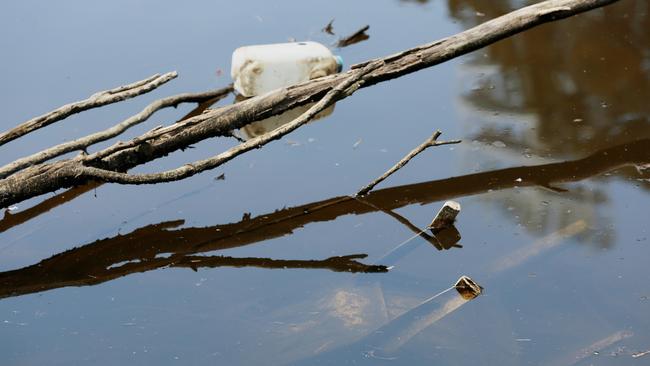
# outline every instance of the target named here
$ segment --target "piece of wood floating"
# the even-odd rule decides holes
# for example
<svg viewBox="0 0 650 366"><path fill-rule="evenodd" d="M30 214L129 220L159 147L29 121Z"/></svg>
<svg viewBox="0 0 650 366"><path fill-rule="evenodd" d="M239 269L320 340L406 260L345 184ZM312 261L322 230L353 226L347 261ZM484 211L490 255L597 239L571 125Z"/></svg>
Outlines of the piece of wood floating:
<svg viewBox="0 0 650 366"><path fill-rule="evenodd" d="M435 235L435 232L452 226L461 210L461 207L459 203L455 201L446 201L443 206L438 212L431 223L430 223L428 227Z"/></svg>

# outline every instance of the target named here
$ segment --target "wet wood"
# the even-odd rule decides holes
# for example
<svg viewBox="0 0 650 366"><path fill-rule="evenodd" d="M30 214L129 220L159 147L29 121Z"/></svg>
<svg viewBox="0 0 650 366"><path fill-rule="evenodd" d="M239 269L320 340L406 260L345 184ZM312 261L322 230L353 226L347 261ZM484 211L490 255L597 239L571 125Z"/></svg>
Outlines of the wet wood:
<svg viewBox="0 0 650 366"><path fill-rule="evenodd" d="M136 166L163 156L210 137L228 135L231 130L240 128L250 123L320 99L342 82L357 75L357 71L371 63L381 62L381 66L361 78L359 87L365 87L430 67L475 50L540 24L560 19L616 2L618 0L548 0L504 15L457 34L432 43L416 47L396 54L355 65L347 72L317 79L218 109L211 109L202 114L166 128L163 134L140 140L136 145L123 149L113 147L114 152L92 161L82 157L28 167L0 181L0 207L6 207L12 204L59 189L81 184L97 177L97 169L120 173ZM340 100L352 94L343 93ZM142 183L151 183L145 179Z"/></svg>

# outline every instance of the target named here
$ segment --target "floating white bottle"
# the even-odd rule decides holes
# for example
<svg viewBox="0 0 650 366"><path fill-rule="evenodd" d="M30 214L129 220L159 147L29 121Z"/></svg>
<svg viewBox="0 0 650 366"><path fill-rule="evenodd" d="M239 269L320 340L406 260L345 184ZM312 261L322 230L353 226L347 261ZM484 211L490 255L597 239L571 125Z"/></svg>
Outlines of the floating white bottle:
<svg viewBox="0 0 650 366"><path fill-rule="evenodd" d="M342 67L341 57L333 55L329 49L321 44L314 42L294 42L286 43L240 47L232 53L231 76L234 82L234 87L239 94L248 97L264 94L270 91L320 77L340 72Z"/></svg>

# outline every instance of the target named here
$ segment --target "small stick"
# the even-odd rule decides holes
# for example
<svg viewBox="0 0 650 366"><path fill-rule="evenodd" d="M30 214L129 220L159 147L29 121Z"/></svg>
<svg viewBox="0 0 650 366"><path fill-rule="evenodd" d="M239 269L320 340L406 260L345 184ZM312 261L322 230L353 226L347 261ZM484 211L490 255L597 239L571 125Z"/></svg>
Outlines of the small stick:
<svg viewBox="0 0 650 366"><path fill-rule="evenodd" d="M246 152L263 146L270 142L280 138L310 121L313 117L338 100L347 95L354 93L364 82L363 77L377 68L382 66L384 62L378 61L368 65L340 83L309 109L294 120L274 130L240 144L222 153L207 159L196 161L178 168L157 173L143 174L131 174L107 170L83 165L78 168L78 173L87 177L106 182L125 184L151 184L174 181L190 177L203 171L217 167ZM157 129L152 133L157 133L164 129ZM102 151L95 153L101 155Z"/></svg>
<svg viewBox="0 0 650 366"><path fill-rule="evenodd" d="M369 25L366 25L354 33L346 37L340 39L337 43L337 48L343 48L360 42L369 39L369 35L365 33L369 28Z"/></svg>
<svg viewBox="0 0 650 366"><path fill-rule="evenodd" d="M161 109L171 107L175 107L179 104L184 103L199 102L209 99L222 98L232 91L231 86L226 88L196 93L185 93L156 100L148 105L140 112L105 130L88 135L84 137L57 145L25 157L16 160L4 166L0 167L0 179L4 178L22 169L44 162L72 151L83 150L90 146L112 138L121 134L128 129L147 120L156 112Z"/></svg>
<svg viewBox="0 0 650 366"><path fill-rule="evenodd" d="M331 35L335 35L334 31L333 30L333 23L335 19L332 19L322 30L323 32Z"/></svg>
<svg viewBox="0 0 650 366"><path fill-rule="evenodd" d="M135 97L153 90L160 86L177 77L177 72L173 71L162 75L156 74L146 79L108 90L95 93L86 99L65 105L43 115L36 117L0 134L0 146L36 130L66 118L71 115L87 110L118 102Z"/></svg>
<svg viewBox="0 0 650 366"><path fill-rule="evenodd" d="M369 193L375 186L406 165L410 160L429 147L450 144L456 144L461 142L460 140L442 141L436 141L441 134L442 133L438 130L430 137L420 145L410 152L396 164L382 175L358 191L356 195L359 196L363 196Z"/></svg>

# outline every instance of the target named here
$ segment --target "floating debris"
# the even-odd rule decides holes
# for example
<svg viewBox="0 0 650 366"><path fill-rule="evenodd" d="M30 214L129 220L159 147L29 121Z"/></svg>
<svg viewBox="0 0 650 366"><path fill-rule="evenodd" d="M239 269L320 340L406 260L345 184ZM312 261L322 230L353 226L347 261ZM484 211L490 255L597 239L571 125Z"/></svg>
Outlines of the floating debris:
<svg viewBox="0 0 650 366"><path fill-rule="evenodd" d="M461 210L461 207L459 203L455 201L446 201L433 220L428 227L434 233L441 230L452 226L457 216Z"/></svg>
<svg viewBox="0 0 650 366"><path fill-rule="evenodd" d="M354 33L347 37L342 38L338 40L337 47L339 48L343 48L369 39L369 35L365 32L369 29L369 25L366 25Z"/></svg>
<svg viewBox="0 0 650 366"><path fill-rule="evenodd" d="M559 360L558 360L552 364L558 364L575 365L581 363L591 356L598 356L608 348L623 340L632 337L634 333L627 330L621 330L613 333L604 338L600 339L584 348ZM610 354L612 356L618 356L623 348L619 347L618 349Z"/></svg>
<svg viewBox="0 0 650 366"><path fill-rule="evenodd" d="M327 47L317 42L306 41L304 42L295 42L246 46L237 48L232 54L231 75L234 83L233 87L241 96L250 97L260 95L279 88L283 88L302 82L340 72L342 68L342 60L339 56L335 56Z"/></svg>
<svg viewBox="0 0 650 366"><path fill-rule="evenodd" d="M432 296L414 308L394 319L359 342L374 351L373 356L386 358L393 357L401 347L422 331L459 308L463 305L479 296L483 288L468 276L461 276L453 286Z"/></svg>
<svg viewBox="0 0 650 366"><path fill-rule="evenodd" d="M478 296L482 293L483 287L479 285L468 276L461 276L454 286L460 295L466 300L472 300Z"/></svg>
<svg viewBox="0 0 650 366"><path fill-rule="evenodd" d="M352 148L356 150L362 142L364 140L360 139L358 140L353 144Z"/></svg>
<svg viewBox="0 0 650 366"><path fill-rule="evenodd" d="M217 181L221 180L225 180L225 173L223 173L218 176L214 178Z"/></svg>
<svg viewBox="0 0 650 366"><path fill-rule="evenodd" d="M289 145L290 146L301 146L301 143L297 141L291 140L285 140L285 144Z"/></svg>
<svg viewBox="0 0 650 366"><path fill-rule="evenodd" d="M331 35L335 35L334 31L333 30L333 23L335 19L332 19L322 30L323 32Z"/></svg>
<svg viewBox="0 0 650 366"><path fill-rule="evenodd" d="M633 359L634 358L637 358L650 354L650 350L645 350L647 351L639 352L632 354Z"/></svg>

